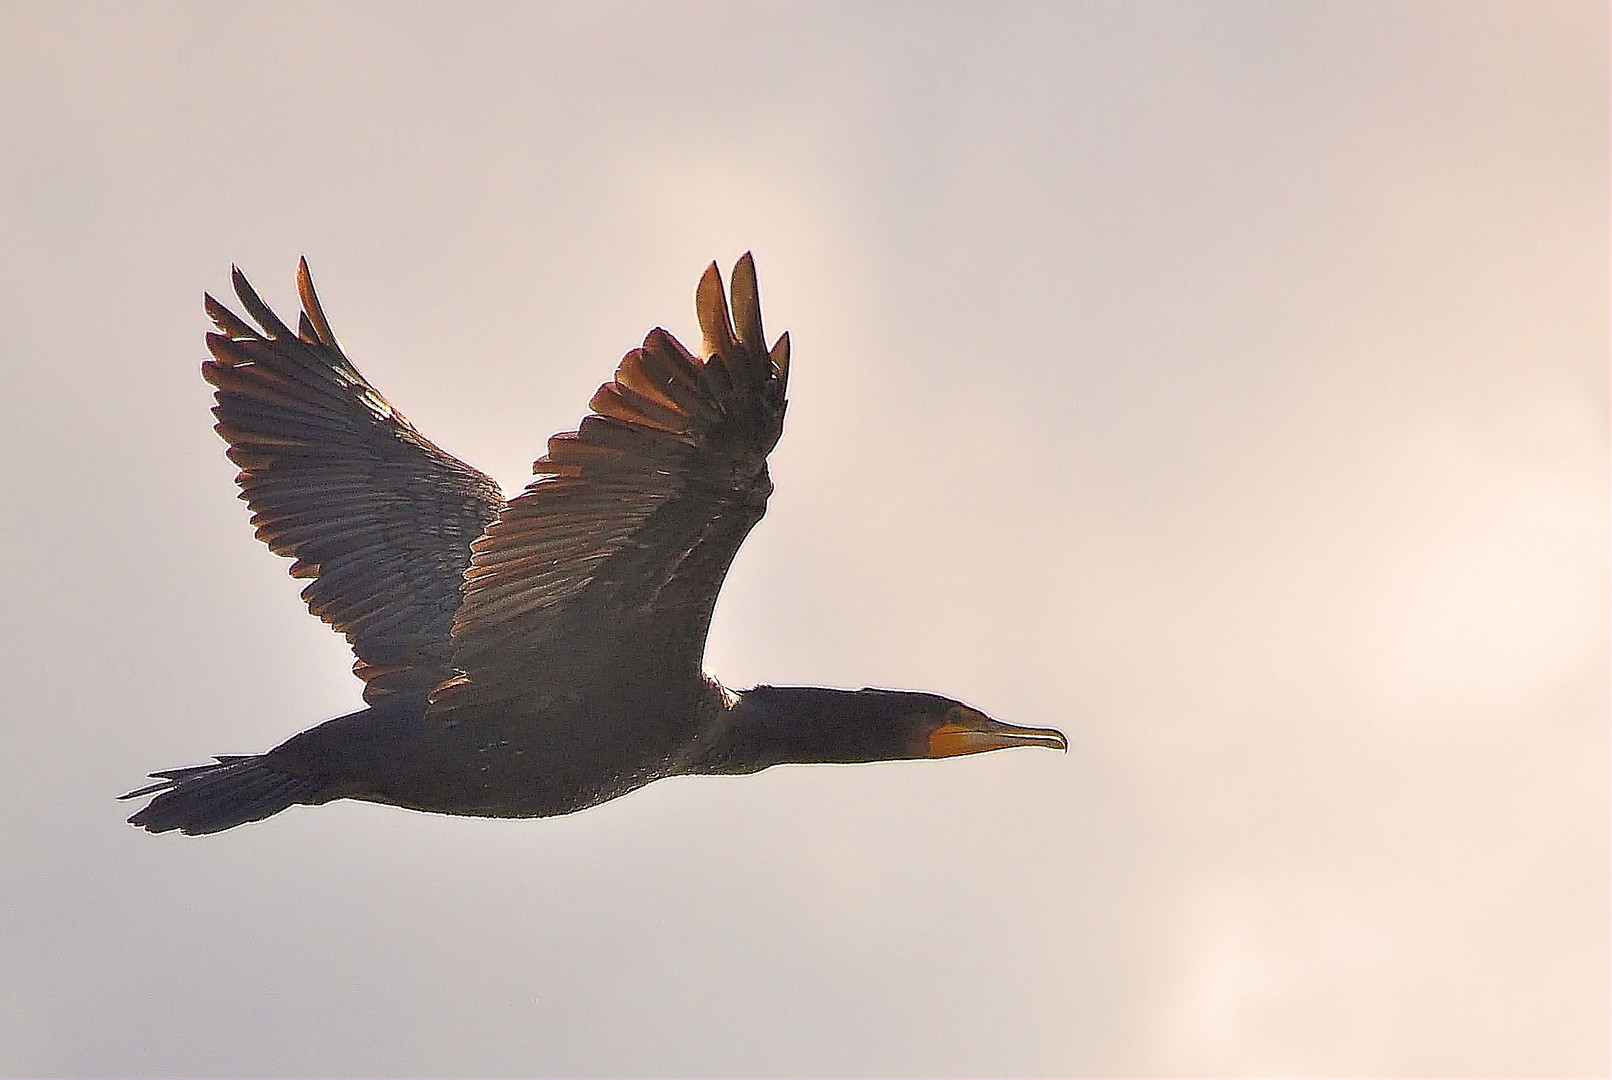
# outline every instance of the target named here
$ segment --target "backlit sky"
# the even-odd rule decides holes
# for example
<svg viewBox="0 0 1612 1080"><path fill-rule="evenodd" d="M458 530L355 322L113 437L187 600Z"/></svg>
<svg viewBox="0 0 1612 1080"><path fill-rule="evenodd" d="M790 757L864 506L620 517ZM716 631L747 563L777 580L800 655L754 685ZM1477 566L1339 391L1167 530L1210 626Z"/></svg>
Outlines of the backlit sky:
<svg viewBox="0 0 1612 1080"><path fill-rule="evenodd" d="M889 1074L1605 1074L1608 1069L1608 31L1603 3L248 5L0 5L0 439L8 481L1 509L0 1073L56 1075ZM342 802L201 839L137 833L113 798L152 770L263 749L360 701L344 643L304 611L282 561L254 542L207 410L201 301L238 262L284 313L304 253L347 353L422 431L517 491L549 433L575 426L593 389L654 324L697 342L692 290L705 263L755 251L769 333L793 332L792 402L771 507L729 575L706 660L724 681L934 689L1017 723L1063 727L1071 751L667 781L578 816L521 822L452 819Z"/></svg>

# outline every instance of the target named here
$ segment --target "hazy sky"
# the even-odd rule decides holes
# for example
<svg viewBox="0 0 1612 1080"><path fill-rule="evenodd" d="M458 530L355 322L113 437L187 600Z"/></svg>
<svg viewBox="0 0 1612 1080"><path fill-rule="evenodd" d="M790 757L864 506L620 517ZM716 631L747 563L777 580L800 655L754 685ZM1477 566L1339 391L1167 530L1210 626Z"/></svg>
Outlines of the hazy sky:
<svg viewBox="0 0 1612 1080"><path fill-rule="evenodd" d="M0 438L9 482L1 509L0 1071L27 1074L1604 1074L1608 1069L1608 29L1604 3L382 5L0 5ZM237 261L284 311L304 252L347 352L425 433L517 490L550 433L575 426L597 382L656 323L697 341L691 296L703 265L755 251L769 330L793 332L792 404L768 516L739 556L714 623L707 665L726 681L931 688L1021 724L1063 726L1071 751L669 781L571 818L517 822L452 819L342 802L199 840L137 833L113 798L152 770L262 749L359 703L344 643L304 611L282 561L254 542L207 410L201 301Z"/></svg>

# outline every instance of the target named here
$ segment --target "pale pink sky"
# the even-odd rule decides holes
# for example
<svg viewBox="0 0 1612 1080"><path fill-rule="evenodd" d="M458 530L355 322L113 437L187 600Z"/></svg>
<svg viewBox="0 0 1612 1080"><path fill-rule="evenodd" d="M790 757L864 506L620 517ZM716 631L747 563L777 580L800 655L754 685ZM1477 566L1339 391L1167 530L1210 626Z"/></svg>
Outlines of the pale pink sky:
<svg viewBox="0 0 1612 1080"><path fill-rule="evenodd" d="M1608 1069L1608 28L1602 3L1462 3L954 5L0 5L0 438L10 483L0 515L0 716L0 1072L20 1074L1169 1074L1604 1075ZM770 512L741 553L716 616L707 663L725 681L932 688L1021 724L1062 726L1071 751L671 781L563 820L488 823L343 802L198 840L136 833L113 797L153 770L266 747L359 701L344 644L304 611L283 563L254 542L208 413L200 300L238 262L274 304L292 305L295 258L308 254L334 327L358 365L431 437L516 490L550 433L575 426L593 389L653 324L694 339L693 287L705 262L755 251L769 329L793 332L792 402Z"/></svg>

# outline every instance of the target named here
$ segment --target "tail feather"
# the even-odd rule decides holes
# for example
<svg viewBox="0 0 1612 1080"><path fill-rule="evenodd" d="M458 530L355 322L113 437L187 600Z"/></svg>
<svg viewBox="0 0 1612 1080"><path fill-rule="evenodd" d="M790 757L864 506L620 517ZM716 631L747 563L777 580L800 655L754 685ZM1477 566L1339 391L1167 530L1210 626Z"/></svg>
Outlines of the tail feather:
<svg viewBox="0 0 1612 1080"><path fill-rule="evenodd" d="M178 768L149 774L160 781L120 797L126 800L156 793L155 798L127 821L157 834L178 829L188 835L210 834L267 817L297 803L316 802L325 784L320 778L290 775L268 763L265 756L219 756L214 764Z"/></svg>

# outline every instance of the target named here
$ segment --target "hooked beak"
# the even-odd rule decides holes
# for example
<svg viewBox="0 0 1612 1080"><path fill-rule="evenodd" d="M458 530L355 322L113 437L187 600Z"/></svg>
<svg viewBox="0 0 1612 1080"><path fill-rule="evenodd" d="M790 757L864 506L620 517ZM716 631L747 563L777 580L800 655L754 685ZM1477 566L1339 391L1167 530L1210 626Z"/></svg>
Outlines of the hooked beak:
<svg viewBox="0 0 1612 1080"><path fill-rule="evenodd" d="M935 758L963 755L1021 746L1040 746L1068 752L1067 738L1057 729L1014 726L998 721L970 709L962 720L948 720L929 735L929 756Z"/></svg>

